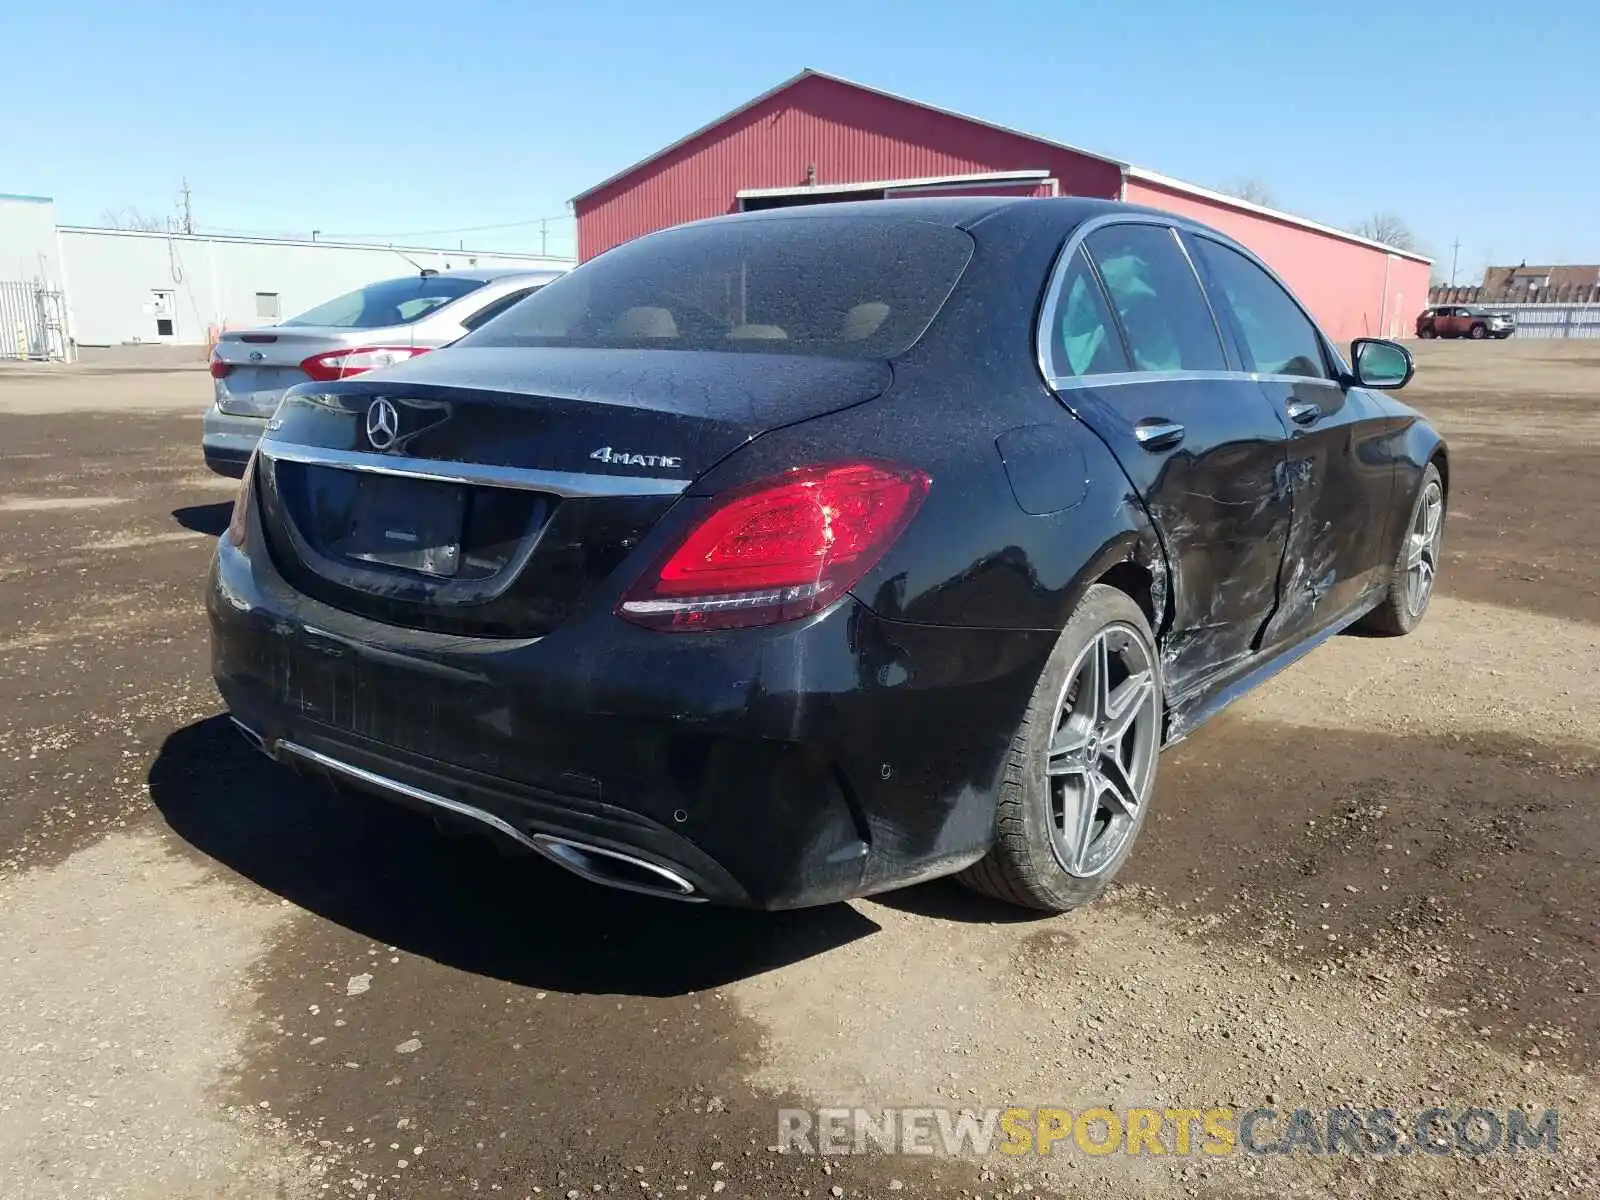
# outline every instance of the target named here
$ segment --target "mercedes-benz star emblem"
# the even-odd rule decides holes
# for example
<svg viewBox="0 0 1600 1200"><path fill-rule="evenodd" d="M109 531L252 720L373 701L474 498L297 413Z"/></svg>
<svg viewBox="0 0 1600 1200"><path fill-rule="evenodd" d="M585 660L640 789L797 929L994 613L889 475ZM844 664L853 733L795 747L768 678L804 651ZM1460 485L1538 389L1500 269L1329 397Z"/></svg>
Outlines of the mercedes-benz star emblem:
<svg viewBox="0 0 1600 1200"><path fill-rule="evenodd" d="M399 435L400 426L399 413L391 401L380 397L372 403L367 412L365 426L369 442L376 450L386 450L395 443Z"/></svg>

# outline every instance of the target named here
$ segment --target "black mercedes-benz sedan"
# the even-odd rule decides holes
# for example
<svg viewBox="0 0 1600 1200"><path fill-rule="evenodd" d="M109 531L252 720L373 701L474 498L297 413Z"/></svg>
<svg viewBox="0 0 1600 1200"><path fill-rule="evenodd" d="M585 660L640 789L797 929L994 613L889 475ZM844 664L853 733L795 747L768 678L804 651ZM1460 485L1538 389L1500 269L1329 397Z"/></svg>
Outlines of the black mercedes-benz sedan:
<svg viewBox="0 0 1600 1200"><path fill-rule="evenodd" d="M1127 859L1151 804L1161 748L1348 625L1403 635L1426 613L1438 560L1450 470L1443 441L1417 412L1381 393L1405 385L1414 366L1400 345L1362 338L1347 360L1270 270L1229 237L1170 214L1096 200L960 198L834 204L718 218L650 235L596 257L445 350L372 375L291 389L259 444L210 572L209 602L216 683L249 740L281 763L485 830L597 882L673 898L776 908L836 901L947 874L1017 904L1062 911L1095 897Z"/></svg>

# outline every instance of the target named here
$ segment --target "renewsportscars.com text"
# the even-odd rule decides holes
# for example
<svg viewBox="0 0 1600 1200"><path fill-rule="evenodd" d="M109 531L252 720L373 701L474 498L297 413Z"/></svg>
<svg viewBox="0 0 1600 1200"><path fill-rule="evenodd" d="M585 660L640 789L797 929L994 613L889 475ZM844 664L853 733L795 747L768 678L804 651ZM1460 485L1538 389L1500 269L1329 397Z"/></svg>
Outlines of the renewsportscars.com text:
<svg viewBox="0 0 1600 1200"><path fill-rule="evenodd" d="M786 1153L834 1155L891 1154L961 1156L1053 1154L1184 1156L1338 1154L1378 1156L1419 1153L1435 1155L1539 1152L1558 1153L1559 1113L1554 1109L1431 1108L1407 1114L1390 1108L1327 1107L1323 1108L1118 1108L1010 1107L979 1110L936 1108L835 1108L778 1110L778 1151Z"/></svg>

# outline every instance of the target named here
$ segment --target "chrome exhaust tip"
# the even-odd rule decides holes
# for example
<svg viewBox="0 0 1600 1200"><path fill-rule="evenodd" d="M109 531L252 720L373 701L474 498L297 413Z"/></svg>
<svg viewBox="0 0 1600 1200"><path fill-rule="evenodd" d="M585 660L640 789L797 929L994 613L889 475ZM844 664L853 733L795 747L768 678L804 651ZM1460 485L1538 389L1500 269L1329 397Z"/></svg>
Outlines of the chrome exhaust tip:
<svg viewBox="0 0 1600 1200"><path fill-rule="evenodd" d="M665 866L621 852L550 835L534 834L532 840L539 851L557 864L591 882L604 886L660 897L702 903L705 899L687 879Z"/></svg>
<svg viewBox="0 0 1600 1200"><path fill-rule="evenodd" d="M708 900L690 881L671 868L630 854L550 834L526 832L499 816L469 804L372 772L300 745L288 739L278 740L269 751L260 735L236 719L234 723L249 740L271 756L284 755L289 761L299 760L381 792L389 792L479 822L594 884L661 898L697 903Z"/></svg>
<svg viewBox="0 0 1600 1200"><path fill-rule="evenodd" d="M268 746L263 736L236 717L230 715L229 719L235 727L249 744L258 751L270 758L276 758L273 752Z"/></svg>

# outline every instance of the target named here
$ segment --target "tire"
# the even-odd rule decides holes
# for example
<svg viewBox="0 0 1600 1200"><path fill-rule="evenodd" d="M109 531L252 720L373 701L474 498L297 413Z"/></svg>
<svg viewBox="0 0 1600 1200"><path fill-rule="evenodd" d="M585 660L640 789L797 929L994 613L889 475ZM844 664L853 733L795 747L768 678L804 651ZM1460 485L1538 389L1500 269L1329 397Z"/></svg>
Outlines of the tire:
<svg viewBox="0 0 1600 1200"><path fill-rule="evenodd" d="M1141 609L1126 593L1098 583L1089 589L1073 613L1050 656L1011 745L997 801L996 840L987 856L957 876L968 887L1011 904L1053 912L1065 912L1090 902L1104 890L1131 853L1148 811L1159 759L1163 711L1160 658L1150 626ZM1108 688L1096 687L1095 679L1107 680Z"/></svg>
<svg viewBox="0 0 1600 1200"><path fill-rule="evenodd" d="M1447 510L1447 500L1441 476L1436 466L1430 463L1423 472L1421 485L1409 513L1386 596L1359 624L1362 629L1388 636L1402 636L1411 632L1421 623L1431 602ZM1419 598L1413 592L1412 575L1420 570L1425 581ZM1430 521L1424 510L1436 501L1435 515Z"/></svg>
<svg viewBox="0 0 1600 1200"><path fill-rule="evenodd" d="M1435 329L1431 326L1427 326L1418 331L1418 335L1420 339L1430 340L1436 337Z"/></svg>
<svg viewBox="0 0 1600 1200"><path fill-rule="evenodd" d="M1473 340L1481 340L1485 338L1488 332L1485 326L1481 324L1475 324L1470 328L1469 335Z"/></svg>

